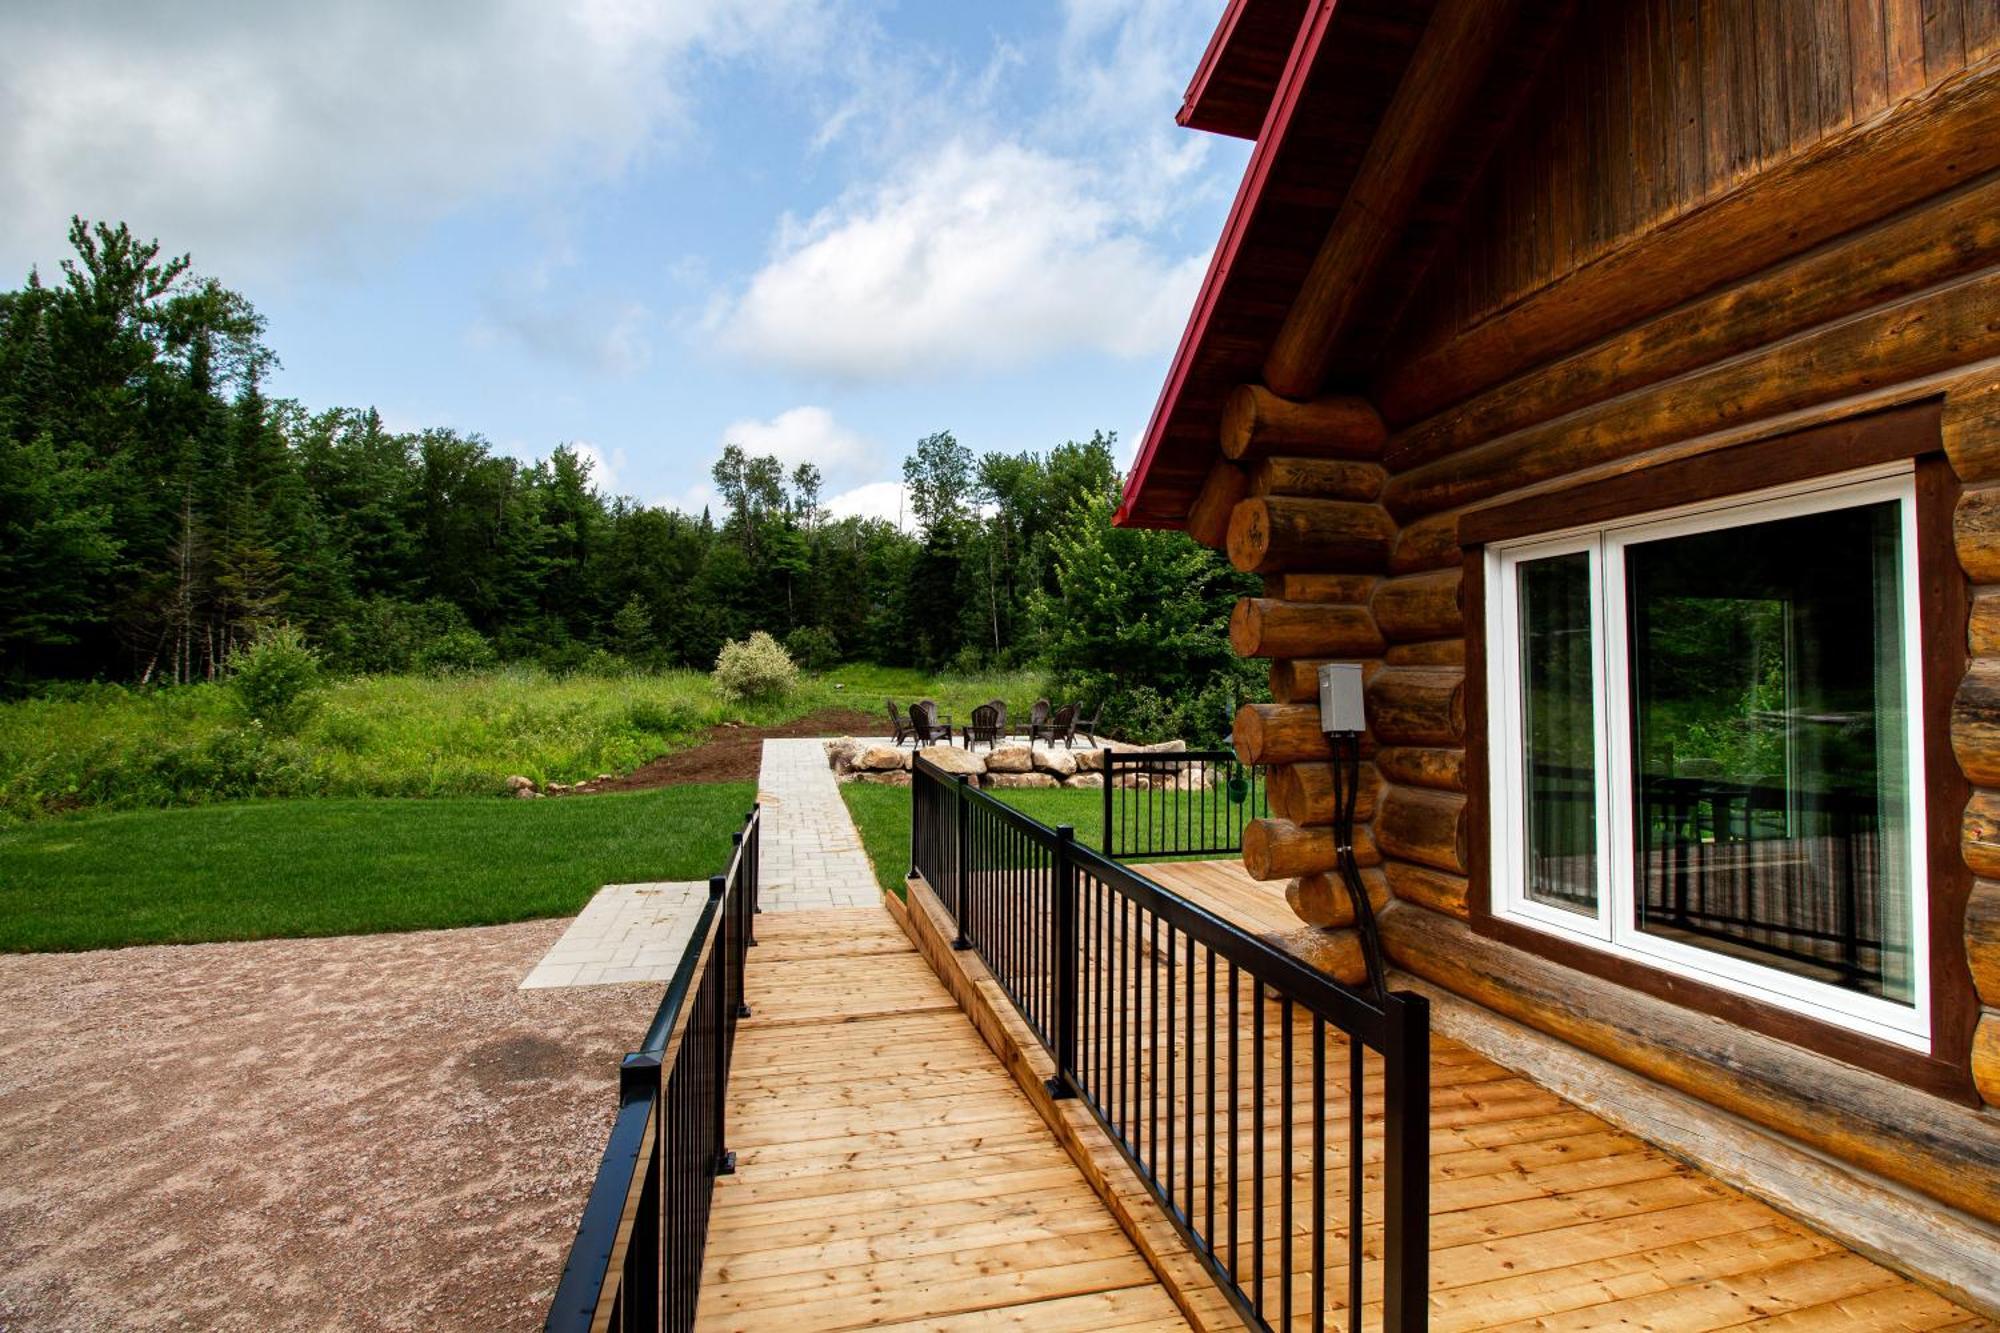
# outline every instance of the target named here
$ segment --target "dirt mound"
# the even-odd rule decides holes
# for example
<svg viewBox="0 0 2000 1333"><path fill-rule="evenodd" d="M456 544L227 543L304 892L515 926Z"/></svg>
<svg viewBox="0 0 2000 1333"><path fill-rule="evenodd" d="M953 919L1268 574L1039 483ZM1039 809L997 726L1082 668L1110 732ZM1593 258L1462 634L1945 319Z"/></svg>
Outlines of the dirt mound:
<svg viewBox="0 0 2000 1333"><path fill-rule="evenodd" d="M627 791L701 782L755 781L759 774L762 741L767 738L784 738L882 734L888 729L882 717L852 709L827 709L775 727L717 725L699 746L655 759L631 773L591 785L592 792Z"/></svg>

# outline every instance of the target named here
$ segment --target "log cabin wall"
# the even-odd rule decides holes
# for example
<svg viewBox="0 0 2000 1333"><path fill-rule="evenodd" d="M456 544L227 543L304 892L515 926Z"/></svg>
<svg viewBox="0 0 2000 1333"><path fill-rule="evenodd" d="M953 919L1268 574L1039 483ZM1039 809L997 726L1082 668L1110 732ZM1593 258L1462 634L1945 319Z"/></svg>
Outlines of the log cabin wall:
<svg viewBox="0 0 2000 1333"><path fill-rule="evenodd" d="M1235 733L1244 760L1272 764L1273 819L1245 836L1250 873L1279 882L1304 919L1337 930L1353 919L1333 871L1328 751L1317 730L1313 676L1322 660L1364 660L1370 716L1360 849L1394 963L1500 1011L1997 1224L2000 1217L2000 876L2000 5L1991 0L1824 0L1815 4L1643 0L1580 8L1570 61L1523 113L1460 224L1458 247L1437 256L1396 337L1335 395L1294 403L1245 384L1223 414L1221 455L1190 515L1189 530L1267 581L1231 622L1236 651L1270 661L1272 704L1245 707ZM1561 967L1518 985L1482 930L1485 793L1478 681L1468 692L1468 618L1484 615L1460 530L1466 515L1892 407L1936 402L1958 561L1947 588L1925 575L1926 615L1941 607L1970 664L1926 683L1932 749L1952 749L1972 790L1963 800L1963 865L1930 859L1947 919L1933 922L1933 950L1973 997L1945 1071L1836 1074L1819 1057L1791 1060L1784 1039L1719 1054L1647 1025L1593 1021L1563 989Z"/></svg>

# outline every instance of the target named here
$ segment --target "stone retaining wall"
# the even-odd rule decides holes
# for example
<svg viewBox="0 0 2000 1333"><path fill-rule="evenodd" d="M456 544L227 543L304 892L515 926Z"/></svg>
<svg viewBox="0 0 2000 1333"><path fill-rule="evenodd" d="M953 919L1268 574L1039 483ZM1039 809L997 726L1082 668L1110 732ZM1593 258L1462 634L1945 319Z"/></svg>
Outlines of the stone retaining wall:
<svg viewBox="0 0 2000 1333"><path fill-rule="evenodd" d="M1187 744L1179 739L1149 746L1110 741L1105 747L1072 749L1025 743L1004 744L982 751L939 745L913 750L881 741L858 740L852 737L826 742L829 764L840 782L859 781L893 785L910 784L913 754L920 754L947 773L972 775L982 786L998 788L1102 788L1105 750L1168 754L1184 752ZM1118 778L1119 786L1173 785L1184 787L1206 786L1209 781L1206 764L1190 762L1171 778L1155 774L1131 774Z"/></svg>

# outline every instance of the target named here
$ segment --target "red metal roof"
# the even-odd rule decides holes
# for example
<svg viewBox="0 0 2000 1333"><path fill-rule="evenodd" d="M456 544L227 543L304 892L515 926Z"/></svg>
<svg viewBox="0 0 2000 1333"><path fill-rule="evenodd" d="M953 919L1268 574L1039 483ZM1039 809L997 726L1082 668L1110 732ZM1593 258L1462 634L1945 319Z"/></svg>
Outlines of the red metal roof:
<svg viewBox="0 0 2000 1333"><path fill-rule="evenodd" d="M1176 120L1184 127L1248 139L1257 137L1287 63L1308 7L1308 0L1231 0L1189 85Z"/></svg>

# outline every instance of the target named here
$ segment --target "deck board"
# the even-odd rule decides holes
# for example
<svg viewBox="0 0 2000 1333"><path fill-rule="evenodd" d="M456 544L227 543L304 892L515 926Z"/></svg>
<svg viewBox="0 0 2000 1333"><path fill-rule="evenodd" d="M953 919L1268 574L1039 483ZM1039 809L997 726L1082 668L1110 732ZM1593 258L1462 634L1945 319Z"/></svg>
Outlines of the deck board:
<svg viewBox="0 0 2000 1333"><path fill-rule="evenodd" d="M698 1316L700 1328L814 1330L873 1326L934 1329L1186 1329L1174 1303L1016 1085L888 914L876 908L760 916L744 984L753 1015L739 1029L729 1086L728 1141L738 1154L737 1172L717 1180Z"/></svg>

